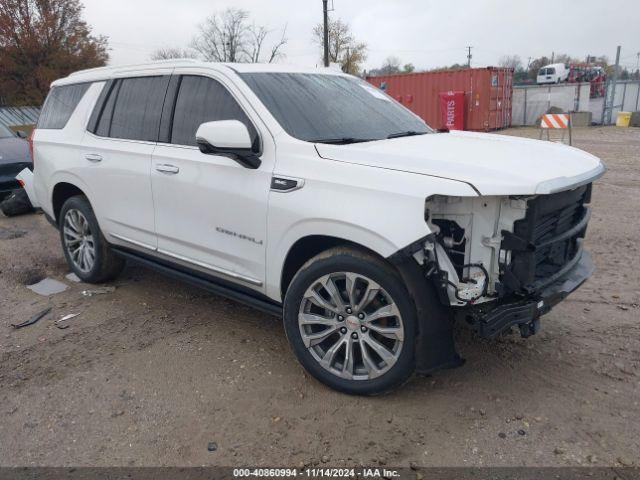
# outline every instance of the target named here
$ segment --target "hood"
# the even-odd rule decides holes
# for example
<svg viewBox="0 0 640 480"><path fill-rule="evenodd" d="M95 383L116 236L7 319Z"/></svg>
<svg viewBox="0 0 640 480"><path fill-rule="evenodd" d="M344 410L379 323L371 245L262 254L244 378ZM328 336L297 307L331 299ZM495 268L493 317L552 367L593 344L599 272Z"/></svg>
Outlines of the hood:
<svg viewBox="0 0 640 480"><path fill-rule="evenodd" d="M318 154L323 158L438 177L465 182L471 185L482 195L523 195L546 194L568 189L596 179L604 173L605 167L597 157L575 148L556 143L502 135L455 131L450 133L430 134L346 145L315 144Z"/></svg>
<svg viewBox="0 0 640 480"><path fill-rule="evenodd" d="M0 138L0 165L3 165L15 163L30 163L31 161L29 150L28 142L20 138Z"/></svg>

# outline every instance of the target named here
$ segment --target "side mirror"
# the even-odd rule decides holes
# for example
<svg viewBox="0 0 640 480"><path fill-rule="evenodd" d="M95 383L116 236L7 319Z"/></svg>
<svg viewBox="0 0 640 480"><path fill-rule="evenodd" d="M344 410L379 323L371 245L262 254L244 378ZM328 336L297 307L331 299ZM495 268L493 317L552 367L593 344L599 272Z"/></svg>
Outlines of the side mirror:
<svg viewBox="0 0 640 480"><path fill-rule="evenodd" d="M220 155L229 157L236 161L246 168L257 169L261 164L261 160L252 150L252 144L250 135L246 126L241 122L237 120L223 120L217 121L207 122L200 125L196 133L196 142L201 152L205 154Z"/></svg>
<svg viewBox="0 0 640 480"><path fill-rule="evenodd" d="M17 137L22 139L26 139L28 138L28 134L23 130L18 130L15 132Z"/></svg>

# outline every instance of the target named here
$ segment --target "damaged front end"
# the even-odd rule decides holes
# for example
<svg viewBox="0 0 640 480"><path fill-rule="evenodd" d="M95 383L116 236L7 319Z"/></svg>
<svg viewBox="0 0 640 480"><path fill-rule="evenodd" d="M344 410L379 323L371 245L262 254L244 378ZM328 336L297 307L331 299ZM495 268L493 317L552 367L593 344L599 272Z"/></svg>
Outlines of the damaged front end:
<svg viewBox="0 0 640 480"><path fill-rule="evenodd" d="M594 269L589 254L583 250L582 243L591 212L585 205L591 201L591 183L571 190L553 194L524 197L458 197L434 196L427 199L425 207L425 219L433 233L423 241L421 250L414 252L413 257L422 266L423 274L432 279L441 303L452 308L455 317L484 337L491 338L517 327L524 338L537 332L539 325L539 317L577 288L591 275Z"/></svg>

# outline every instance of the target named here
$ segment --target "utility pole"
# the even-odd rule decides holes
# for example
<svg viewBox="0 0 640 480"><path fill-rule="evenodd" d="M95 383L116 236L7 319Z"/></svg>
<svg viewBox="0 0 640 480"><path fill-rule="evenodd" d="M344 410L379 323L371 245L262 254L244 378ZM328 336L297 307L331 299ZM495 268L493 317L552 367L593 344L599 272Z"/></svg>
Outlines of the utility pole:
<svg viewBox="0 0 640 480"><path fill-rule="evenodd" d="M465 47L468 49L468 53L467 57L468 61L467 65L469 69L471 66L471 60L472 58L471 49L474 47L470 46Z"/></svg>
<svg viewBox="0 0 640 480"><path fill-rule="evenodd" d="M329 68L329 36L328 27L329 29L328 22L328 0L323 0L323 8L324 36L323 40L324 50L324 66Z"/></svg>
<svg viewBox="0 0 640 480"><path fill-rule="evenodd" d="M554 62L555 56L555 52L552 52L551 60L551 64L555 63Z"/></svg>
<svg viewBox="0 0 640 480"><path fill-rule="evenodd" d="M611 124L612 113L614 106L616 85L619 72L619 63L621 50L621 46L618 46L617 48L616 59L612 79L607 90L607 94L605 98L606 124Z"/></svg>

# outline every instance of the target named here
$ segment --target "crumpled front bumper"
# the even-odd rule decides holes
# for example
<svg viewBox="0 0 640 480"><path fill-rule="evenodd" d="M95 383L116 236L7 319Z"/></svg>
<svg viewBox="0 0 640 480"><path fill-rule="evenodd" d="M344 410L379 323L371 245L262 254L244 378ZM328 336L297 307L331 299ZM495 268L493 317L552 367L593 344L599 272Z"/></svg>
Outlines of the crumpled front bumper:
<svg viewBox="0 0 640 480"><path fill-rule="evenodd" d="M474 319L471 324L480 336L487 338L493 338L515 326L519 327L522 336L527 337L537 332L539 325L539 318L550 311L553 307L582 285L593 273L595 269L591 256L587 251L581 250L572 266L565 271L557 278L542 289L523 298L517 298L500 304L489 310L484 310L485 306L472 312L466 312L465 317Z"/></svg>

